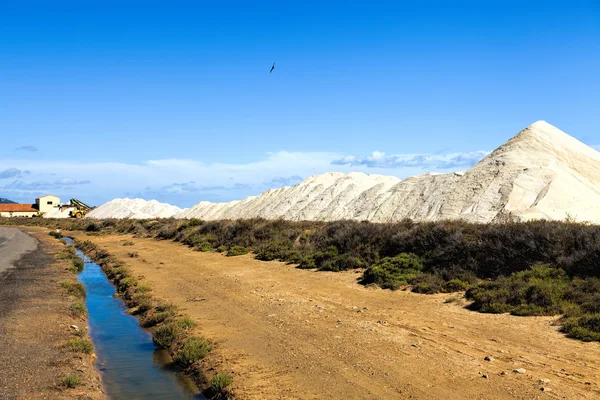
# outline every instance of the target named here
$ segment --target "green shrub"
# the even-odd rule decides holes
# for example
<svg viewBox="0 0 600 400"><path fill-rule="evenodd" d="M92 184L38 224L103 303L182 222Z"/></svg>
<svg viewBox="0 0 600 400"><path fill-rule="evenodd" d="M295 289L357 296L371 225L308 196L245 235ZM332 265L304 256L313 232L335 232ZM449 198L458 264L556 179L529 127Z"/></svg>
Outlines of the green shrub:
<svg viewBox="0 0 600 400"><path fill-rule="evenodd" d="M429 294L433 294L438 293L442 291L444 286L444 281L439 275L435 274L422 274L412 280L413 286L412 291L416 293Z"/></svg>
<svg viewBox="0 0 600 400"><path fill-rule="evenodd" d="M451 293L455 292L466 291L471 285L467 282L463 281L459 279L453 279L444 283L443 284L442 291L446 293Z"/></svg>
<svg viewBox="0 0 600 400"><path fill-rule="evenodd" d="M142 314L147 312L153 308L154 304L153 299L147 296L139 296L138 298L134 299L133 304L137 307L134 313L135 314Z"/></svg>
<svg viewBox="0 0 600 400"><path fill-rule="evenodd" d="M83 298L87 297L86 296L86 290L84 286L80 283L76 282L61 282L61 287L67 289L68 293L73 296Z"/></svg>
<svg viewBox="0 0 600 400"><path fill-rule="evenodd" d="M564 313L563 306L565 302L565 293L568 287L569 281L565 271L545 264L534 265L530 270L513 273L508 278L502 278L492 282L484 282L469 289L466 293L466 298L473 301L470 308L478 311L490 313L501 313L508 312L514 315L554 315Z"/></svg>
<svg viewBox="0 0 600 400"><path fill-rule="evenodd" d="M118 292L124 292L133 287L137 285L138 281L135 277L130 276L130 277L123 278L119 278L117 284L116 284Z"/></svg>
<svg viewBox="0 0 600 400"><path fill-rule="evenodd" d="M72 270L75 272L82 272L84 268L84 262L82 259L78 258L72 260Z"/></svg>
<svg viewBox="0 0 600 400"><path fill-rule="evenodd" d="M138 283L135 287L135 293L138 294L143 294L148 293L152 291L152 287L150 285L146 284Z"/></svg>
<svg viewBox="0 0 600 400"><path fill-rule="evenodd" d="M149 315L140 322L142 326L147 328L155 326L161 323L174 316L174 312L165 311L163 312L155 312Z"/></svg>
<svg viewBox="0 0 600 400"><path fill-rule="evenodd" d="M79 318L83 316L87 315L87 310L85 304L82 302L78 302L73 304L69 307L69 310L71 314L74 318Z"/></svg>
<svg viewBox="0 0 600 400"><path fill-rule="evenodd" d="M257 247L256 251L256 258L260 260L266 261L279 260L290 260L286 256L290 255L291 247L291 242L283 240L276 240L271 242L265 243Z"/></svg>
<svg viewBox="0 0 600 400"><path fill-rule="evenodd" d="M322 253L320 252L315 252L317 253L310 254L303 256L298 266L298 268L305 269L316 269L318 266L317 260L321 259L322 257Z"/></svg>
<svg viewBox="0 0 600 400"><path fill-rule="evenodd" d="M59 230L55 230L57 231L53 231L49 232L49 235L57 239L60 239L64 237L61 231Z"/></svg>
<svg viewBox="0 0 600 400"><path fill-rule="evenodd" d="M285 261L289 264L299 264L303 261L303 256L301 252L297 250L288 250L284 255L281 259L281 260Z"/></svg>
<svg viewBox="0 0 600 400"><path fill-rule="evenodd" d="M349 254L340 254L336 246L329 246L323 251L315 251L306 253L300 262L298 267L302 269L311 269L318 268L325 270L337 271L359 267L358 262L362 267L362 262Z"/></svg>
<svg viewBox="0 0 600 400"><path fill-rule="evenodd" d="M363 284L376 284L383 288L397 290L400 286L412 283L422 275L423 266L422 259L414 254L410 253L402 253L394 257L387 257L381 260L377 263L367 268L363 273L362 280Z"/></svg>
<svg viewBox="0 0 600 400"><path fill-rule="evenodd" d="M156 310L160 312L168 312L175 313L177 309L177 308L174 304L164 302L166 303L162 303L156 307Z"/></svg>
<svg viewBox="0 0 600 400"><path fill-rule="evenodd" d="M69 351L72 352L90 354L93 352L93 344L88 340L84 338L72 338L65 344L65 348Z"/></svg>
<svg viewBox="0 0 600 400"><path fill-rule="evenodd" d="M187 221L187 226L190 227L194 227L202 225L203 221L200 219L196 218L192 218Z"/></svg>
<svg viewBox="0 0 600 400"><path fill-rule="evenodd" d="M60 385L67 388L76 388L81 383L81 379L78 375L70 374L63 379L61 380Z"/></svg>
<svg viewBox="0 0 600 400"><path fill-rule="evenodd" d="M211 349L211 345L204 338L196 337L189 337L184 343L180 350L176 352L173 358L178 363L186 367L190 366L195 362L203 358L208 354Z"/></svg>
<svg viewBox="0 0 600 400"><path fill-rule="evenodd" d="M563 320L563 325L560 330L565 333L569 337L584 341L600 341L600 314L588 314L574 318L567 318Z"/></svg>
<svg viewBox="0 0 600 400"><path fill-rule="evenodd" d="M123 246L134 246L135 244L134 242L130 241L125 241L123 244Z"/></svg>
<svg viewBox="0 0 600 400"><path fill-rule="evenodd" d="M211 399L218 399L225 398L227 394L227 387L231 386L232 380L232 376L226 373L218 373L213 376L210 382L208 390Z"/></svg>
<svg viewBox="0 0 600 400"><path fill-rule="evenodd" d="M159 347L167 349L170 348L173 343L183 336L185 330L181 325L176 322L168 322L170 323L165 323L157 327L153 333L152 338L154 344Z"/></svg>
<svg viewBox="0 0 600 400"><path fill-rule="evenodd" d="M221 245L217 247L217 252L223 253L224 252L228 251L228 247L224 245Z"/></svg>
<svg viewBox="0 0 600 400"><path fill-rule="evenodd" d="M79 329L74 332L75 336L83 338L87 338L88 331L86 327L80 327Z"/></svg>
<svg viewBox="0 0 600 400"><path fill-rule="evenodd" d="M195 248L196 251L205 252L209 252L214 251L214 249L210 242L203 242L198 245Z"/></svg>
<svg viewBox="0 0 600 400"><path fill-rule="evenodd" d="M75 248L72 246L65 246L56 254L56 258L61 259L73 259L78 258Z"/></svg>
<svg viewBox="0 0 600 400"><path fill-rule="evenodd" d="M328 259L322 262L320 269L324 271L341 271L366 267L366 265L358 258L348 254L341 254Z"/></svg>
<svg viewBox="0 0 600 400"><path fill-rule="evenodd" d="M235 246L228 250L226 256L230 257L231 256L237 256L244 255L249 253L249 250L246 248L242 246Z"/></svg>
<svg viewBox="0 0 600 400"><path fill-rule="evenodd" d="M97 224L94 222L90 223L89 223L85 229L86 232L98 232L101 230L102 226Z"/></svg>
<svg viewBox="0 0 600 400"><path fill-rule="evenodd" d="M177 323L182 329L187 330L194 328L197 324L188 316L181 316L177 321Z"/></svg>

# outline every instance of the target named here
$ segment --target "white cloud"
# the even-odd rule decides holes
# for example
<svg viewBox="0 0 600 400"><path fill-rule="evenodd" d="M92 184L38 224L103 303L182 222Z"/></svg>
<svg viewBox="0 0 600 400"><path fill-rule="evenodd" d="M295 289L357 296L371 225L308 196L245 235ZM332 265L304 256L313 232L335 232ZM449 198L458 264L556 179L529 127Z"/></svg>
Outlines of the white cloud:
<svg viewBox="0 0 600 400"><path fill-rule="evenodd" d="M264 159L244 164L206 163L194 160L177 159L151 160L137 164L131 164L114 162L100 163L70 162L34 160L0 160L0 171L9 167L13 169L7 172L14 179L18 177L17 169L27 167L31 172L30 181L21 178L3 187L6 194L24 200L42 190L52 192L63 197L81 197L91 203L100 204L113 198L127 196L153 197L176 204L190 205L203 199L204 193L209 193L211 200L227 200L256 193L273 186L272 181L278 177L293 177L295 181L313 174L327 172L330 168L330 161L341 156L334 153L307 153L282 151L268 154ZM57 180L57 176L69 176Z"/></svg>
<svg viewBox="0 0 600 400"><path fill-rule="evenodd" d="M91 184L90 180L77 180L69 178L63 178L56 181L55 180L55 185L62 185L69 186L78 185Z"/></svg>
<svg viewBox="0 0 600 400"><path fill-rule="evenodd" d="M375 151L365 158L358 158L354 156L345 156L339 159L332 161L332 165L365 166L371 168L402 168L411 167L427 169L448 169L470 167L490 153L486 151L479 151L463 153L455 153L447 155L432 155L428 154L410 155L387 155L383 152Z"/></svg>
<svg viewBox="0 0 600 400"><path fill-rule="evenodd" d="M19 169L12 167L14 168L9 168L1 172L0 173L0 179L16 178L20 178L20 177L29 175L31 171L24 170L26 171L23 171Z"/></svg>
<svg viewBox="0 0 600 400"><path fill-rule="evenodd" d="M422 173L424 167L441 172L449 172L452 167L473 163L487 153L481 152L447 155L403 155L389 156L382 152L375 152L363 159L353 156L323 152L281 152L267 154L263 159L243 164L225 163L206 163L196 160L176 159L154 160L133 164L114 162L93 163L32 160L0 160L0 171L9 170L13 182L0 187L4 197L27 201L48 192L66 199L73 197L80 198L87 203L98 205L117 197L133 197L152 198L180 206L190 206L201 200L227 201L257 194L271 188L295 184L311 175L327 172L345 172L356 171L397 176L401 178ZM15 170L21 171L21 176L15 175ZM26 168L30 173L23 177Z"/></svg>

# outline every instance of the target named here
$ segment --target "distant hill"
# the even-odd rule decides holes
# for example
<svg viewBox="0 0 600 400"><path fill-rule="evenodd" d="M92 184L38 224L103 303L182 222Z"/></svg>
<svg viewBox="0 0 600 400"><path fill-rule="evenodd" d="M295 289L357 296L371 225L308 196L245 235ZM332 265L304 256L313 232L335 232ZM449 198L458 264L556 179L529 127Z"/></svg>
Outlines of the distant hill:
<svg viewBox="0 0 600 400"><path fill-rule="evenodd" d="M16 204L16 202L10 200L5 198L0 198L0 204Z"/></svg>

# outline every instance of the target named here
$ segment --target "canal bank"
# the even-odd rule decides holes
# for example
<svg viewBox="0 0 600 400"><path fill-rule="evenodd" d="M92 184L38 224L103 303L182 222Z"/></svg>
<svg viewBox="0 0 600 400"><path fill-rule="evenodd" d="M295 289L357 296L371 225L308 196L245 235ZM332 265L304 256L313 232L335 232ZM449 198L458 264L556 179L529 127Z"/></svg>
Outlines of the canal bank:
<svg viewBox="0 0 600 400"><path fill-rule="evenodd" d="M85 287L87 294L85 303L88 310L89 331L97 357L96 365L101 374L103 386L110 399L180 400L205 399L194 384L174 365L166 350L158 349L153 343L151 334L140 327L138 319L128 313L128 308L117 294L116 289L103 272L100 266L89 259L78 249L77 253L84 261L84 270L78 274L78 279ZM70 245L72 240L65 239Z"/></svg>

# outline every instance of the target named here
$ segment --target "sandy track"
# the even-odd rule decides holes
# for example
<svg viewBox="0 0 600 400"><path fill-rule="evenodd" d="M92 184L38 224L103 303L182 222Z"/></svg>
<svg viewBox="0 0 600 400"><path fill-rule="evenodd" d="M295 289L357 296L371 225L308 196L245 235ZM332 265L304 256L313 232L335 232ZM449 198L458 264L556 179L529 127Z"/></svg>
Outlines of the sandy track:
<svg viewBox="0 0 600 400"><path fill-rule="evenodd" d="M179 244L149 239L132 239L121 236L107 237L88 237L78 232L81 237L97 243L125 261L154 288L154 294L176 304L198 321L202 334L216 341L221 367L234 372L236 391L242 399L387 399L404 398L427 399L595 399L600 398L600 344L583 343L565 338L553 324L555 319L482 314L469 311L456 302L445 303L455 295L421 295L403 291L393 292L363 287L355 282L359 274L304 271L276 262L260 262L249 256L227 258L219 254L195 252ZM134 247L122 247L124 240L134 240ZM516 368L526 368L526 374L512 373ZM129 258L127 252L139 252L139 258ZM493 356L494 361L483 361L486 355ZM550 379L549 383L539 383L540 379ZM552 391L540 391L543 385Z"/></svg>

